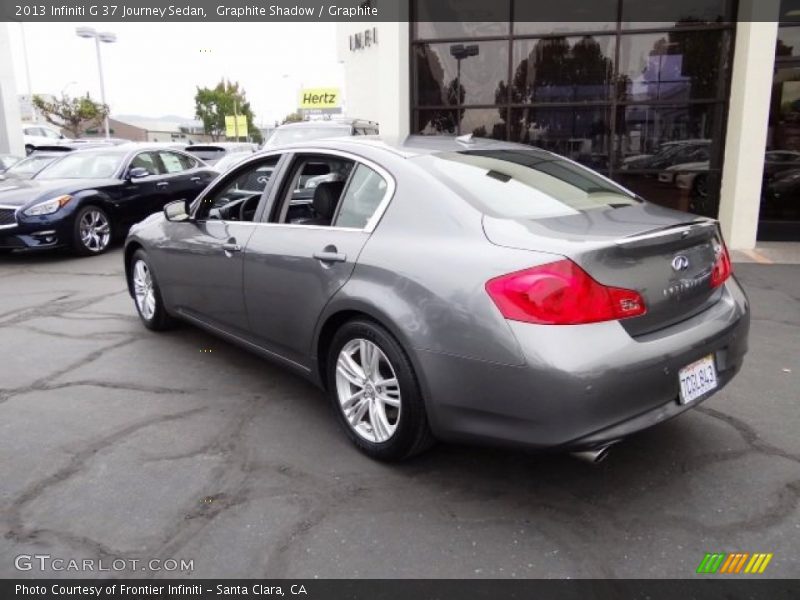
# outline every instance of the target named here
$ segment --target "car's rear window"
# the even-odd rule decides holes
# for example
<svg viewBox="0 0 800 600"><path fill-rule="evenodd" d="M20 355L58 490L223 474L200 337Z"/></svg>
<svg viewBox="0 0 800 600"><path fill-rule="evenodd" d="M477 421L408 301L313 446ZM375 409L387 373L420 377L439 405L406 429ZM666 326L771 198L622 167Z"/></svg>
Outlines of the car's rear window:
<svg viewBox="0 0 800 600"><path fill-rule="evenodd" d="M508 218L544 218L571 215L598 209L616 208L641 203L640 199L595 172L552 154L537 149L525 150L501 150L449 152L416 157L415 161L465 198L477 204L479 209L493 216Z"/></svg>
<svg viewBox="0 0 800 600"><path fill-rule="evenodd" d="M186 147L186 151L203 160L217 160L226 155L226 149L218 146L195 146Z"/></svg>

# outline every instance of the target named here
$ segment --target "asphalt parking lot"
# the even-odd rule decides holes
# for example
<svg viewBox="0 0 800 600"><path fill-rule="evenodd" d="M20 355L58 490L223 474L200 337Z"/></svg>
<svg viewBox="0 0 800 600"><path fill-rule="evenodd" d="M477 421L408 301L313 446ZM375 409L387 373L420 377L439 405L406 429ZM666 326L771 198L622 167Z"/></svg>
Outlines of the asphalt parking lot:
<svg viewBox="0 0 800 600"><path fill-rule="evenodd" d="M697 409L619 444L604 463L594 467L562 455L537 455L505 450L441 446L405 465L382 465L360 455L339 431L321 391L239 349L186 325L166 334L151 334L140 325L122 277L121 250L85 260L59 254L0 257L0 516L0 577L41 577L41 571L16 571L14 556L44 554L67 559L193 559L192 577L326 578L331 577L691 577L706 552L774 552L764 577L797 577L800 572L800 266L737 264L735 269L753 301L751 349L743 372L730 386ZM117 575L159 577L168 573L127 570ZM92 573L61 572L48 575L85 576Z"/></svg>

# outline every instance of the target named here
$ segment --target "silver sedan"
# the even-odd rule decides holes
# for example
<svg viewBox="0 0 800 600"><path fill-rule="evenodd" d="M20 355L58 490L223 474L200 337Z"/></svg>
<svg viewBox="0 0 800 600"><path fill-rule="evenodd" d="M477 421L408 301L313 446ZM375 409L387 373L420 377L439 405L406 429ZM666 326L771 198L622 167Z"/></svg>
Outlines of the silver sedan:
<svg viewBox="0 0 800 600"><path fill-rule="evenodd" d="M410 138L401 145L351 137L272 149L252 156L218 178L191 205L179 200L131 229L124 252L130 294L146 328L165 329L180 318L290 368L327 390L339 422L356 446L372 457L387 460L405 459L428 448L435 440L501 444L580 452L591 460L603 458L609 445L698 405L732 380L747 353L749 303L731 272L731 262L716 221L652 205L595 172L544 150L507 143L446 138Z"/></svg>

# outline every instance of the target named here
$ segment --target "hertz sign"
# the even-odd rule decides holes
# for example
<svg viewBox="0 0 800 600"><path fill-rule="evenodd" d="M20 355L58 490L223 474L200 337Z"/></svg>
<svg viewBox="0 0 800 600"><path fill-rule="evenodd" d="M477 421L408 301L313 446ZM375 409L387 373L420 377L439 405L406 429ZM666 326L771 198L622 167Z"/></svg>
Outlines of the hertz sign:
<svg viewBox="0 0 800 600"><path fill-rule="evenodd" d="M316 114L336 114L341 113L340 89L336 88L311 88L301 90L299 96L299 109L301 113L305 115Z"/></svg>

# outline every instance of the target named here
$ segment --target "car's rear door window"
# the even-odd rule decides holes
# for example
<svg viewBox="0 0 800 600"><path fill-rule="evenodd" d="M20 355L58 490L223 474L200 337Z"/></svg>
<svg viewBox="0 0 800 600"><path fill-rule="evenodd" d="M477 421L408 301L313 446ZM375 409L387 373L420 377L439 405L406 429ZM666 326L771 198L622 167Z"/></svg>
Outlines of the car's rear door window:
<svg viewBox="0 0 800 600"><path fill-rule="evenodd" d="M152 175L156 175L163 174L161 164L155 152L140 152L132 160L129 168L144 168Z"/></svg>
<svg viewBox="0 0 800 600"><path fill-rule="evenodd" d="M570 215L600 209L615 208L641 203L640 199L628 191L589 169L545 151L507 149L501 150L449 152L418 157L413 159L439 179L445 182L465 199L477 205L479 209L493 216L504 218L543 218Z"/></svg>
<svg viewBox="0 0 800 600"><path fill-rule="evenodd" d="M160 151L159 155L167 174L172 174L184 171L186 168L179 154L168 151Z"/></svg>
<svg viewBox="0 0 800 600"><path fill-rule="evenodd" d="M380 174L363 164L359 164L353 174L341 200L334 222L334 226L361 229L366 227L385 197L388 189L388 183Z"/></svg>

